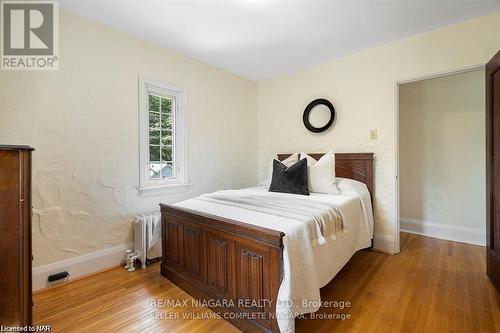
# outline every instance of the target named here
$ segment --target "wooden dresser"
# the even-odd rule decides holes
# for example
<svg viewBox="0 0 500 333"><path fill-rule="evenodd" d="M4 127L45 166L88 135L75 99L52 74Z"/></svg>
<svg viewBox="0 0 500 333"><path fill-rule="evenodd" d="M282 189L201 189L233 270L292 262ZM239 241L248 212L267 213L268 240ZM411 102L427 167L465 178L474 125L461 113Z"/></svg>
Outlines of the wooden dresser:
<svg viewBox="0 0 500 333"><path fill-rule="evenodd" d="M0 280L0 325L7 326L26 326L32 324L32 307L31 264L32 260L31 243L31 218L32 214L31 193L31 154L33 148L26 146L0 145Z"/></svg>

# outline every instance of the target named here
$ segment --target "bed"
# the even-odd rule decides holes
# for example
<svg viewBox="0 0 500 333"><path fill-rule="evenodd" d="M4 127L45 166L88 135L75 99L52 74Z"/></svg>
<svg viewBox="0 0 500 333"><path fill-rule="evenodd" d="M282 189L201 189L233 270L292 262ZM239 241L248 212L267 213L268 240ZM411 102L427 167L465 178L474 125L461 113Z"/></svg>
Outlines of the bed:
<svg viewBox="0 0 500 333"><path fill-rule="evenodd" d="M346 153L335 155L335 169L342 191L341 195L315 194L309 196L269 193L266 188L258 187L232 191L221 191L191 199L173 205L161 204L163 260L161 266L161 274L196 298L202 300L213 310L245 332L280 332L285 333L294 331L294 315L316 311L319 307L319 289L328 283L359 249L370 247L373 234L373 218L371 204L373 189L373 153ZM330 229L316 219L314 223L306 224L294 223L296 214L302 214L304 208L317 209L326 206L342 221L339 228L334 222ZM278 154L281 161L291 154ZM309 154L313 158L318 159L324 154ZM278 210L285 203L290 205ZM342 178L358 181L343 181Z"/></svg>

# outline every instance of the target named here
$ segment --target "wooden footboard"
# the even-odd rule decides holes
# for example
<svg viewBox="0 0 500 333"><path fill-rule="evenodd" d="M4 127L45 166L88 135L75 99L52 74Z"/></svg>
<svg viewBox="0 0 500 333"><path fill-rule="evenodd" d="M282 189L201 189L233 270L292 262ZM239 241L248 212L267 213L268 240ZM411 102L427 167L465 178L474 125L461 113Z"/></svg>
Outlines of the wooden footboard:
<svg viewBox="0 0 500 333"><path fill-rule="evenodd" d="M161 204L163 260L161 266L161 274L197 299L209 301L210 308L245 332L279 332L275 316L276 300L282 277L283 232L262 228L236 221L169 205Z"/></svg>
<svg viewBox="0 0 500 333"><path fill-rule="evenodd" d="M280 332L275 317L276 300L282 277L283 232L262 228L249 224L208 214L168 205L161 204L163 258L161 268L162 275L198 299L212 300L213 310L245 332ZM373 198L373 153L344 153L335 155L336 160L335 169L338 177L350 178L365 183ZM324 153L308 154L318 160ZM280 161L291 154L278 154Z"/></svg>

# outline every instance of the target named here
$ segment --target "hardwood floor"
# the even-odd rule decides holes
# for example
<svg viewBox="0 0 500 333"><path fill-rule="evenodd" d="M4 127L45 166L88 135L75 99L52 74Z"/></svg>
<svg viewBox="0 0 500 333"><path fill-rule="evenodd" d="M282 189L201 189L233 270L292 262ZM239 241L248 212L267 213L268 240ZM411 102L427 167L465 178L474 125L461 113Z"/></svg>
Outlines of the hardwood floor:
<svg viewBox="0 0 500 333"><path fill-rule="evenodd" d="M306 318L296 320L297 332L474 332L500 332L500 296L485 274L485 248L402 233L401 238L401 254L389 255L372 251L359 251L329 285L322 289L322 300L350 301L351 306L341 310L332 303L332 307L323 307L315 315L327 315L338 314L349 315L350 319L314 319ZM54 332L239 332L236 328L222 319L199 320L192 317L215 316L210 310L177 304L155 304L155 300L191 300L190 296L159 275L159 264L153 264L146 269L130 273L121 268L115 269L39 293L34 296L34 321L36 325L52 325ZM184 319L188 315L192 318Z"/></svg>

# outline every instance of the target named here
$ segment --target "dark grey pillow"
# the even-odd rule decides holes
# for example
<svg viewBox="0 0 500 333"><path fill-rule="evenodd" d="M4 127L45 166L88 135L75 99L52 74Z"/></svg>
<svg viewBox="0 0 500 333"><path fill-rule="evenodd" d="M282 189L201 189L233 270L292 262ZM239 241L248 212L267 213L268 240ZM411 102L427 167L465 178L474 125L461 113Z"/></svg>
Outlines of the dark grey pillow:
<svg viewBox="0 0 500 333"><path fill-rule="evenodd" d="M309 195L307 167L307 159L302 159L291 166L287 168L284 164L277 160L273 160L273 168L272 179L269 190L271 192L278 192L305 195Z"/></svg>

